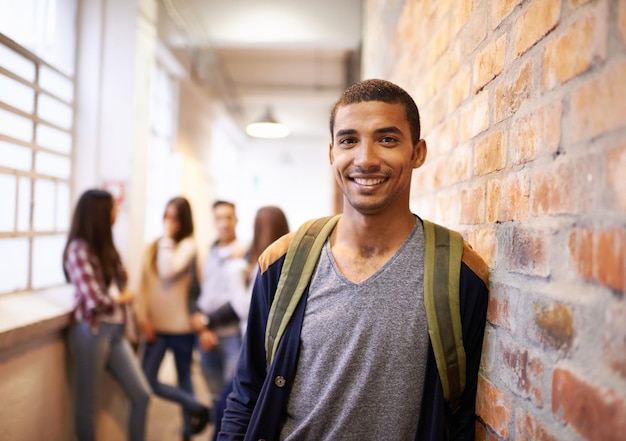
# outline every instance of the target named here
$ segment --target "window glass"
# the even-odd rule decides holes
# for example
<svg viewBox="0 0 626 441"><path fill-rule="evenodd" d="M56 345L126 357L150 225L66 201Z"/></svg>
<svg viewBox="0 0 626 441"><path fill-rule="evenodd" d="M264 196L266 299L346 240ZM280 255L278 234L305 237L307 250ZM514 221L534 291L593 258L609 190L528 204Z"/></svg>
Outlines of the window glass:
<svg viewBox="0 0 626 441"><path fill-rule="evenodd" d="M0 231L5 232L10 232L14 230L16 201L16 186L17 184L15 176L4 174L0 174L0 207L3 207L0 210Z"/></svg>
<svg viewBox="0 0 626 441"><path fill-rule="evenodd" d="M39 78L39 85L45 90L67 102L73 101L73 84L71 80L46 66L41 66Z"/></svg>
<svg viewBox="0 0 626 441"><path fill-rule="evenodd" d="M0 92L2 95L2 101L11 106L28 113L33 114L34 110L35 91L30 87L4 75L0 74Z"/></svg>
<svg viewBox="0 0 626 441"><path fill-rule="evenodd" d="M51 231L54 229L55 211L55 185L53 181L44 179L37 179L35 182L34 207L34 213L33 226L36 231Z"/></svg>
<svg viewBox="0 0 626 441"><path fill-rule="evenodd" d="M76 14L77 0L0 0L0 28L3 33L19 44L37 55L42 59L64 72L72 75L74 68L74 44L76 36Z"/></svg>
<svg viewBox="0 0 626 441"><path fill-rule="evenodd" d="M17 145L3 141L0 141L0 166L25 171L30 171L32 163L32 150L27 147Z"/></svg>
<svg viewBox="0 0 626 441"><path fill-rule="evenodd" d="M14 51L6 46L0 45L0 66L10 71L20 77L28 81L33 82L35 81L35 74L36 70L35 65L32 61ZM0 10L0 17L3 16ZM3 0L0 0L0 4L2 4ZM1 24L0 29L4 28Z"/></svg>
<svg viewBox="0 0 626 441"><path fill-rule="evenodd" d="M33 138L33 124L32 120L27 119L19 115L12 113L0 108L0 133L4 134L22 141L31 142Z"/></svg>
<svg viewBox="0 0 626 441"><path fill-rule="evenodd" d="M70 153L72 145L72 136L68 133L54 128L45 124L37 124L36 134L37 144L42 147L57 151L61 153Z"/></svg>
<svg viewBox="0 0 626 441"><path fill-rule="evenodd" d="M0 254L0 268L2 268L2 277L0 277L0 292L9 292L28 289L28 278L29 270L28 266L29 258L29 240L26 238L6 238L1 241L2 251Z"/></svg>
<svg viewBox="0 0 626 441"><path fill-rule="evenodd" d="M54 235L50 236L38 236L33 239L33 246L32 285L33 289L38 289L49 286L59 285L65 283L62 267L62 255L66 240L66 235Z"/></svg>
<svg viewBox="0 0 626 441"><path fill-rule="evenodd" d="M40 174L63 178L70 178L71 162L69 157L43 152L36 152L35 171Z"/></svg>
<svg viewBox="0 0 626 441"><path fill-rule="evenodd" d="M24 232L30 230L31 196L31 187L32 189L31 179L27 177L22 177L19 179L18 196L17 219L17 231Z"/></svg>
<svg viewBox="0 0 626 441"><path fill-rule="evenodd" d="M71 211L70 189L69 184L60 181L57 185L56 212L56 230L59 231L68 230L70 225L70 209Z"/></svg>
<svg viewBox="0 0 626 441"><path fill-rule="evenodd" d="M71 129L72 125L72 111L71 107L53 98L44 94L39 95L38 110L38 115L39 117L60 127L67 130Z"/></svg>

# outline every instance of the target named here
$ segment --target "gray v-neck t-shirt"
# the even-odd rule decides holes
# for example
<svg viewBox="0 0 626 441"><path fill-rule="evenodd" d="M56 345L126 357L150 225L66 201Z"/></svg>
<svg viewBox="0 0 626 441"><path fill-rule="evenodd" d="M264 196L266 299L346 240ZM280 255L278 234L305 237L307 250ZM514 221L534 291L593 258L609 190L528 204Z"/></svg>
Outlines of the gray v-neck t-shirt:
<svg viewBox="0 0 626 441"><path fill-rule="evenodd" d="M416 224L406 241L384 266L366 280L358 284L348 281L338 270L327 241L322 251L318 265L313 275L301 333L301 346L296 375L288 402L287 417L281 432L280 440L334 440L413 440L416 432L422 395L428 346L427 320L423 302L424 241L422 223L416 218Z"/></svg>

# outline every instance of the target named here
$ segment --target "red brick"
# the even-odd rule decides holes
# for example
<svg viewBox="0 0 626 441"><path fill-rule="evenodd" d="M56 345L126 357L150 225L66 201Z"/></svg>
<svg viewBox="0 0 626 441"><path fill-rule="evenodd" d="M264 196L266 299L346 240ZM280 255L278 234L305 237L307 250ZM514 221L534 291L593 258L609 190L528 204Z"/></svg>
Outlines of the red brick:
<svg viewBox="0 0 626 441"><path fill-rule="evenodd" d="M452 20L451 18L451 31L452 35L456 35L467 22L469 19L473 11L474 1L472 0L465 0L462 2L454 2L455 7ZM436 6L439 8L439 5Z"/></svg>
<svg viewBox="0 0 626 441"><path fill-rule="evenodd" d="M475 439L477 441L499 441L497 435L491 431L483 424L478 420L476 424Z"/></svg>
<svg viewBox="0 0 626 441"><path fill-rule="evenodd" d="M508 258L511 271L530 275L546 277L550 274L549 261L548 263L549 252L548 248L549 242L547 235L547 231L541 230L527 229L523 227L514 227L513 232L512 248Z"/></svg>
<svg viewBox="0 0 626 441"><path fill-rule="evenodd" d="M599 232L594 256L594 273L600 283L612 289L623 292L626 292L626 232L622 227Z"/></svg>
<svg viewBox="0 0 626 441"><path fill-rule="evenodd" d="M465 224L480 224L485 222L485 189L481 186L471 188L463 188L461 191L461 216L460 223Z"/></svg>
<svg viewBox="0 0 626 441"><path fill-rule="evenodd" d="M571 230L569 238L569 247L570 255L579 274L587 280L591 280L593 276L593 232L588 228L575 228Z"/></svg>
<svg viewBox="0 0 626 441"><path fill-rule="evenodd" d="M618 304L606 309L605 316L604 349L604 357L608 365L618 374L626 380L626 306L623 304Z"/></svg>
<svg viewBox="0 0 626 441"><path fill-rule="evenodd" d="M477 54L474 64L473 86L475 92L480 91L487 84L502 72L504 65L506 41L506 35L502 35L500 38L489 44L481 51Z"/></svg>
<svg viewBox="0 0 626 441"><path fill-rule="evenodd" d="M481 15L477 14L469 19L463 29L459 34L459 38L458 39L461 51L464 55L466 57L473 53L477 48L485 39L487 35L487 27ZM456 2L461 6L462 2Z"/></svg>
<svg viewBox="0 0 626 441"><path fill-rule="evenodd" d="M496 89L495 108L495 116L496 122L499 122L515 113L521 107L525 100L529 98L532 90L532 61L528 61L521 69L514 81L500 84Z"/></svg>
<svg viewBox="0 0 626 441"><path fill-rule="evenodd" d="M506 164L506 150L503 144L504 142L504 137L502 131L498 131L491 133L479 141L476 146L474 167L477 175L484 175L502 169Z"/></svg>
<svg viewBox="0 0 626 441"><path fill-rule="evenodd" d="M626 69L626 63L622 62L597 75L574 90L571 101L571 118L567 125L571 128L571 141L576 142L588 139L615 129L626 127L626 120L624 116L626 112Z"/></svg>
<svg viewBox="0 0 626 441"><path fill-rule="evenodd" d="M515 56L517 57L524 53L538 41L555 28L559 20L561 4L561 0L532 0L522 17L516 22L514 30L515 40Z"/></svg>
<svg viewBox="0 0 626 441"><path fill-rule="evenodd" d="M567 348L571 346L573 335L573 315L570 309L566 304L559 303L554 304L542 307L535 305L534 310L535 322L540 333L540 337L542 341L557 349Z"/></svg>
<svg viewBox="0 0 626 441"><path fill-rule="evenodd" d="M440 24L439 28L429 41L430 41L429 48L429 61L430 65L434 64L445 51L447 50L450 38L450 26L448 21L444 21L444 22Z"/></svg>
<svg viewBox="0 0 626 441"><path fill-rule="evenodd" d="M480 94L476 95L464 109L461 115L461 135L460 142L464 142L477 135L487 129L489 125L489 97L487 92L481 92Z"/></svg>
<svg viewBox="0 0 626 441"><path fill-rule="evenodd" d="M606 164L608 171L608 183L613 196L615 206L626 212L626 179L625 175L626 167L626 145L621 146L621 147L610 150L607 155Z"/></svg>
<svg viewBox="0 0 626 441"><path fill-rule="evenodd" d="M511 130L509 147L511 160L513 164L521 164L534 160L538 154L554 154L558 149L561 137L561 126L562 106L560 101L557 102L533 112L515 121L514 122Z"/></svg>
<svg viewBox="0 0 626 441"><path fill-rule="evenodd" d="M528 175L523 171L516 174L510 174L502 181L497 220L504 221L524 220L528 218L529 208L529 199L530 187Z"/></svg>
<svg viewBox="0 0 626 441"><path fill-rule="evenodd" d="M523 410L518 408L515 413L515 441L558 441L557 438L550 434L550 431L546 424L542 422L529 413Z"/></svg>
<svg viewBox="0 0 626 441"><path fill-rule="evenodd" d="M589 2L589 0L569 0L569 3L572 8L576 8Z"/></svg>
<svg viewBox="0 0 626 441"><path fill-rule="evenodd" d="M553 163L549 169L545 170L540 170L534 173L531 178L532 184L532 191L531 195L532 205L532 215L537 216L545 214L571 214L579 211L579 205L584 204L583 196L580 193L580 187L578 184L581 178L585 178L587 174L584 169L584 164L578 166L565 162Z"/></svg>
<svg viewBox="0 0 626 441"><path fill-rule="evenodd" d="M470 70L468 66L459 71L457 75L451 80L448 101L448 115L458 108L463 101L469 96L470 88Z"/></svg>
<svg viewBox="0 0 626 441"><path fill-rule="evenodd" d="M497 250L497 240L495 230L491 227L487 227L473 232L468 240L468 241L483 259L489 267L494 261ZM486 201L484 199L482 204L486 205ZM482 199L486 198L486 194L484 194Z"/></svg>
<svg viewBox="0 0 626 441"><path fill-rule="evenodd" d="M604 52L599 41L597 18L593 15L584 17L567 28L566 33L547 43L543 56L544 76L544 83L548 89L564 83L588 70L596 56L604 57Z"/></svg>
<svg viewBox="0 0 626 441"><path fill-rule="evenodd" d="M510 422L512 405L511 400L506 394L497 388L490 382L481 375L478 376L478 387L476 405L476 414L497 433L501 438L508 439L508 427Z"/></svg>
<svg viewBox="0 0 626 441"><path fill-rule="evenodd" d="M556 368L553 373L552 386L552 411L555 417L567 424L589 441L621 441L626 431L626 401L613 390L604 390L569 370L565 368Z"/></svg>
<svg viewBox="0 0 626 441"><path fill-rule="evenodd" d="M428 133L427 142L428 149L430 154L435 152L439 154L448 152L458 145L458 133L459 127L458 118L454 117L449 117L444 122Z"/></svg>
<svg viewBox="0 0 626 441"><path fill-rule="evenodd" d="M487 189L487 218L488 222L493 223L500 221L500 209L502 188L501 183L499 179L493 179L488 182Z"/></svg>
<svg viewBox="0 0 626 441"><path fill-rule="evenodd" d="M487 320L494 325L510 332L515 330L515 318L514 303L521 295L520 291L516 288L494 283L491 283L487 315Z"/></svg>
<svg viewBox="0 0 626 441"><path fill-rule="evenodd" d="M503 19L507 17L520 2L522 0L493 0L491 3L492 8L491 12L492 24L492 28L496 28L502 21Z"/></svg>
<svg viewBox="0 0 626 441"><path fill-rule="evenodd" d="M528 350L514 343L508 343L500 342L500 352L504 365L508 367L514 378L512 383L510 383L511 387L515 384L518 394L525 398L530 398L535 405L539 408L543 408L543 398L542 389L544 366L540 358L529 354Z"/></svg>
<svg viewBox="0 0 626 441"><path fill-rule="evenodd" d="M454 149L448 162L450 183L455 183L464 181L470 178L472 173L471 160L471 149L466 145Z"/></svg>

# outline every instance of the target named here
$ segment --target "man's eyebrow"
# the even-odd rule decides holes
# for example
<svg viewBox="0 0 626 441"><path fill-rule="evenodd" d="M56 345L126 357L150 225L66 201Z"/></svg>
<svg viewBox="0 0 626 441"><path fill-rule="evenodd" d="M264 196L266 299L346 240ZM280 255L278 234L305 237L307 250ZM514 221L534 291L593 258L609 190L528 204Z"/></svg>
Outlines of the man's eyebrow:
<svg viewBox="0 0 626 441"><path fill-rule="evenodd" d="M376 129L374 133L378 134L389 133L402 134L402 132L398 127L394 126L389 126L391 127L385 127L377 129Z"/></svg>
<svg viewBox="0 0 626 441"><path fill-rule="evenodd" d="M357 133L358 132L354 129L344 129L337 131L338 132L334 135L337 137L348 135L353 135Z"/></svg>

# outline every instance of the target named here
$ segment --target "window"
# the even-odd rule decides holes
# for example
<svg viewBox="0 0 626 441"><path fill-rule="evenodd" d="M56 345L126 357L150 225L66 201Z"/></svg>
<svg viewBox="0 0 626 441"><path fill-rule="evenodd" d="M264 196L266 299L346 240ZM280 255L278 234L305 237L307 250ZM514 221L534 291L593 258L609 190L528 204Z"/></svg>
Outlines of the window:
<svg viewBox="0 0 626 441"><path fill-rule="evenodd" d="M40 289L65 283L62 270L61 255L69 229L74 109L74 73L76 2L69 0L27 0L19 2L0 0L0 273L0 294L12 292Z"/></svg>

